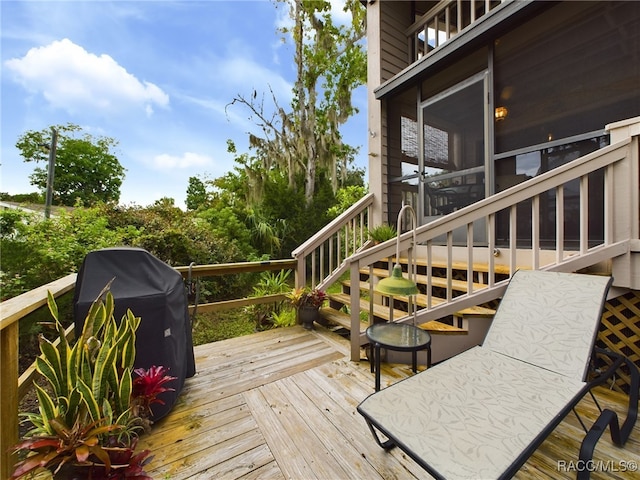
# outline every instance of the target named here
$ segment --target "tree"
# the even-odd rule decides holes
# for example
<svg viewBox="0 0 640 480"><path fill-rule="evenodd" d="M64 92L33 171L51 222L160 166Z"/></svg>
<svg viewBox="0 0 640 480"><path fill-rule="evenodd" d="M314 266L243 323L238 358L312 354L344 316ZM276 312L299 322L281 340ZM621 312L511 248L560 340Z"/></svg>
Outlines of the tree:
<svg viewBox="0 0 640 480"><path fill-rule="evenodd" d="M119 143L111 137L94 137L82 131L81 127L71 124L53 127L58 131L58 140L56 149L53 194L53 204L73 206L79 201L86 205L93 205L98 202L117 202L120 197L120 190L126 171L112 151ZM44 147L50 145L52 132L51 128L40 131L28 131L19 137L16 144L25 162L48 162L48 152ZM47 178L47 168L36 167L30 177L31 184L46 192Z"/></svg>
<svg viewBox="0 0 640 480"><path fill-rule="evenodd" d="M316 187L316 176L319 168L325 168L329 173L334 191L338 188L340 174L346 173L348 164L358 150L343 143L339 129L356 110L351 101L351 91L366 82L366 55L361 40L365 33L365 10L358 0L347 0L344 8L352 13L352 23L347 26L335 26L330 14L331 2L322 0L277 0L289 8L294 27L280 29L283 34L290 34L295 44L295 61L297 72L291 111L287 112L279 105L272 90L271 95L276 110L271 115L264 109L264 98L259 98L255 90L249 99L239 94L230 104L239 103L249 108L257 125L262 131L262 137L250 134L250 146L255 150L265 172L269 171L274 166L287 172L290 188L294 186L299 173L303 174L305 199L307 206L311 204Z"/></svg>
<svg viewBox="0 0 640 480"><path fill-rule="evenodd" d="M190 177L186 193L186 206L188 210L197 210L201 206L205 205L207 201L207 194L205 186L203 182L197 177Z"/></svg>

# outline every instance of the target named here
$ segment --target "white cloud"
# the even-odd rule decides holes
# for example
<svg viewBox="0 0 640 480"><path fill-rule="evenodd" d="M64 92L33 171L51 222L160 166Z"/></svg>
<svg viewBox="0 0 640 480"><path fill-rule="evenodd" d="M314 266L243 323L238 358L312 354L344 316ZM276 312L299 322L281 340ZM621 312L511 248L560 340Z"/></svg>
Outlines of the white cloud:
<svg viewBox="0 0 640 480"><path fill-rule="evenodd" d="M165 154L161 154L154 157L152 162L154 167L159 170L184 169L195 167L205 167L213 164L213 160L211 157L191 152L186 152L179 156Z"/></svg>
<svg viewBox="0 0 640 480"><path fill-rule="evenodd" d="M73 113L85 109L96 109L110 113L130 111L132 107L137 108L149 115L153 112L153 105L165 108L169 106L169 96L155 84L140 80L121 66L111 57L105 54L98 56L85 50L68 39L63 39L42 47L30 49L24 57L7 60L4 65L15 75L16 80L31 92L41 94L54 107L63 109Z"/></svg>

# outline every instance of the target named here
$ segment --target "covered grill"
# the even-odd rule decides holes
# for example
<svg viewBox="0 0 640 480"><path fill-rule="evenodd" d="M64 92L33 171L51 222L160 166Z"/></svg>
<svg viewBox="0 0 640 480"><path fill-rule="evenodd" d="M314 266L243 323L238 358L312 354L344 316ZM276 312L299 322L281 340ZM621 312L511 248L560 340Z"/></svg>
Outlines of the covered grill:
<svg viewBox="0 0 640 480"><path fill-rule="evenodd" d="M147 369L153 366L163 366L169 369L168 374L178 378L165 385L176 390L162 393L159 397L165 404L153 404L152 409L152 420L156 421L168 413L175 403L182 389L185 379L195 374L195 363L186 289L180 273L145 250L137 248L109 248L91 252L85 258L77 277L73 306L76 335L80 334L90 306L108 282L114 279L110 289L115 301L115 318L119 321L129 308L135 316L142 318L136 334L136 354L134 367Z"/></svg>

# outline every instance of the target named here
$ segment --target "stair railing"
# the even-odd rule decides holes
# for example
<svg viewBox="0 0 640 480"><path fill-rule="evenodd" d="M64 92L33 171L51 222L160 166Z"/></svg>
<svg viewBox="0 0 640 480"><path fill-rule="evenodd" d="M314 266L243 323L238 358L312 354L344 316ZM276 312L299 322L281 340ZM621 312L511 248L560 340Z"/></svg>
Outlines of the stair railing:
<svg viewBox="0 0 640 480"><path fill-rule="evenodd" d="M309 286L319 288L325 288L347 271L348 267L345 259L367 247L370 243L368 231L370 226L371 212L374 196L371 192L365 196L292 252L292 256L297 260L296 279L296 287Z"/></svg>
<svg viewBox="0 0 640 480"><path fill-rule="evenodd" d="M506 288L507 280L495 281L496 218L503 210L508 216L508 247L499 254L507 256L511 274L521 265L527 264L528 268L562 271L575 271L617 257L629 263L630 239L638 237L639 214L638 195L638 138L640 134L640 119L636 118L625 123L619 130L631 132L627 135L612 132L610 145L429 223L416 229L417 245L413 245L412 231L400 235L400 250L426 256L427 286L427 306L416 313L418 323L442 318L462 309L485 303L499 298ZM579 178L579 250L564 251L565 229L564 192L566 183ZM595 245L589 238L589 175L599 170L604 171L603 214L603 239ZM540 213L542 196L555 191L556 220L555 257L551 260L541 257ZM358 253L349 258L351 286L360 283L360 272L372 269L373 264L393 256L396 249L396 238ZM456 231L466 232L467 293L454 297L451 279L454 245L453 238ZM448 282L445 302L431 305L432 267L436 250L440 261L445 256ZM518 213L522 207L531 209L530 260L522 261L522 249L516 249ZM356 362L360 357L360 346L368 342L360 328L359 309L353 308L351 312L351 358ZM480 287L473 285L473 261L486 262L488 266L487 284ZM486 225L487 249L474 249L474 227L483 221ZM359 289L351 288L351 305L359 305ZM397 321L413 321L412 316Z"/></svg>

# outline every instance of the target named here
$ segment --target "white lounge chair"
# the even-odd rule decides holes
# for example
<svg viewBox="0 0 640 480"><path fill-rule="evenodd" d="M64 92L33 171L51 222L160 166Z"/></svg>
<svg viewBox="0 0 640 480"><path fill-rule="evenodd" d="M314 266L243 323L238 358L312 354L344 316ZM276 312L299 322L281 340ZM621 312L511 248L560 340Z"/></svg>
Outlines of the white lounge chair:
<svg viewBox="0 0 640 480"><path fill-rule="evenodd" d="M614 412L605 411L583 445L583 455L590 459L595 445L607 425L611 425L612 436L617 443L624 443L635 424L638 400L638 371L632 362L619 355L605 374L590 383L586 380L603 307L611 281L609 277L536 271L518 271L511 279L483 344L371 395L358 406L358 410L365 418L378 444L386 449L397 446L436 478L472 479L510 478L579 401L596 384L603 383L623 363L633 372L629 414L621 430ZM380 432L389 440L380 440Z"/></svg>

